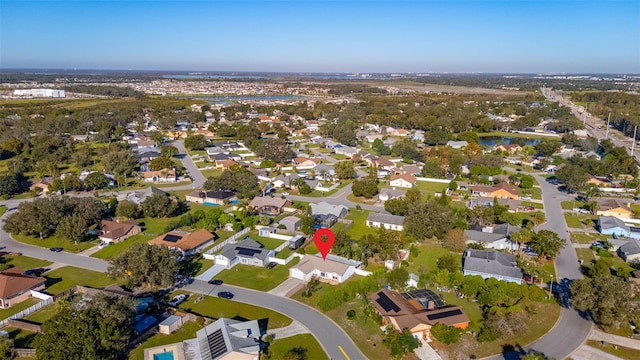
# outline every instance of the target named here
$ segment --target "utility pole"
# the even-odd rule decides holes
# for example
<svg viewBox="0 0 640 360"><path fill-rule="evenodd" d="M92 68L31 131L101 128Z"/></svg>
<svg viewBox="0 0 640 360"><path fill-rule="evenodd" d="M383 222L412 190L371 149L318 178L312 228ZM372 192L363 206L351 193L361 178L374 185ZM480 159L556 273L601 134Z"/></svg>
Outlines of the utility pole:
<svg viewBox="0 0 640 360"><path fill-rule="evenodd" d="M608 139L609 126L610 122L610 117L611 113L609 112L607 123L606 131L606 135L605 139Z"/></svg>
<svg viewBox="0 0 640 360"><path fill-rule="evenodd" d="M634 132L632 145L631 150L631 155L633 158L634 154L634 150L636 141L637 125L634 128Z"/></svg>

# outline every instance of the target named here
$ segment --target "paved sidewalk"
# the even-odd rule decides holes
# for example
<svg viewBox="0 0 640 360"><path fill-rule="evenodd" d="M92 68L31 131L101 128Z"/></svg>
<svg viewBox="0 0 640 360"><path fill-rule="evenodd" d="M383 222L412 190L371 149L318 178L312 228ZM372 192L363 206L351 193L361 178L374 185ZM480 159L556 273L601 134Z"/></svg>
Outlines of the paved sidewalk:
<svg viewBox="0 0 640 360"><path fill-rule="evenodd" d="M593 340L602 341L631 349L640 350L640 340L625 337L606 333L598 329L594 329L591 333L589 338Z"/></svg>
<svg viewBox="0 0 640 360"><path fill-rule="evenodd" d="M285 327L274 329L267 331L267 334L273 335L275 340L279 339L289 337L296 335L310 333L308 329L300 322L294 320L290 325Z"/></svg>
<svg viewBox="0 0 640 360"><path fill-rule="evenodd" d="M86 256L90 256L96 252L100 250L98 246L99 245L96 245L77 254L79 255Z"/></svg>
<svg viewBox="0 0 640 360"><path fill-rule="evenodd" d="M572 359L577 360L623 360L620 358L600 350L587 345L583 345L573 354L571 356Z"/></svg>
<svg viewBox="0 0 640 360"><path fill-rule="evenodd" d="M414 350L415 355L420 359L423 360L442 360L442 359L438 353L430 346L428 342L422 339L419 339L421 343L422 346Z"/></svg>

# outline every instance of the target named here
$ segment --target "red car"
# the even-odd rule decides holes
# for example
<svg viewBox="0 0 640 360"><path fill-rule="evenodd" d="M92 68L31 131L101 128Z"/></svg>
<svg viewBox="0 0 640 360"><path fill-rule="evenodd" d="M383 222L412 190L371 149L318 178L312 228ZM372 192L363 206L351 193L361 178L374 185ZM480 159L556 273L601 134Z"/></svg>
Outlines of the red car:
<svg viewBox="0 0 640 360"><path fill-rule="evenodd" d="M524 274L523 279L526 283L531 284L535 283L538 284L540 283L540 279L536 277L529 275L525 275Z"/></svg>

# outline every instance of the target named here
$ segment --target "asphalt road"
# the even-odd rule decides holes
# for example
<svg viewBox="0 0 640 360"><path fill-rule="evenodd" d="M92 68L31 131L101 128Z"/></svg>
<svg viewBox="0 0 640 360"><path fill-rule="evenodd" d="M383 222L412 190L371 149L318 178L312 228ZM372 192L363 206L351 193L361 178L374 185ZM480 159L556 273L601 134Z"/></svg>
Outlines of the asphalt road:
<svg viewBox="0 0 640 360"><path fill-rule="evenodd" d="M285 315L304 324L321 345L331 359L345 359L345 357L338 348L340 345L352 360L367 359L351 340L348 334L329 318L318 311L308 306L296 301L286 298L266 293L244 288L227 285L214 286L199 280L194 280L194 282L184 288L189 291L195 293L202 293L214 296L220 291L230 291L235 295L233 300L270 309Z"/></svg>
<svg viewBox="0 0 640 360"><path fill-rule="evenodd" d="M580 270L580 265L575 251L572 245L561 207L561 201L573 200L573 197L559 191L556 185L548 183L545 178L535 174L529 174L534 176L539 183L541 188L544 207L547 222L538 227L558 233L559 237L565 240L565 245L555 260L555 265L558 283L562 284L575 279L582 279L583 275ZM528 350L534 350L542 352L549 358L564 359L580 347L586 340L592 328L592 323L580 316L578 312L570 307L565 286L557 286L554 290L559 292L565 301L559 318L555 325L548 333L532 344L524 348ZM519 359L521 354L513 352L494 357L491 359ZM543 279L547 281L551 279Z"/></svg>
<svg viewBox="0 0 640 360"><path fill-rule="evenodd" d="M3 251L17 252L29 257L50 261L55 263L59 263L85 269L101 272L105 272L110 264L103 260L81 255L74 254L66 252L51 252L49 249L30 245L18 242L12 239L8 233L4 229L4 220L12 211L7 211L0 219L0 245L5 247ZM7 205L11 209L17 205L18 201L6 201L1 204Z"/></svg>
<svg viewBox="0 0 640 360"><path fill-rule="evenodd" d="M171 190L178 190L196 188L202 188L202 187L206 180L197 166L192 160L183 144L183 140L177 140L172 143L179 151L178 157L179 157L183 165L188 172L192 179L192 183L188 185L172 187Z"/></svg>

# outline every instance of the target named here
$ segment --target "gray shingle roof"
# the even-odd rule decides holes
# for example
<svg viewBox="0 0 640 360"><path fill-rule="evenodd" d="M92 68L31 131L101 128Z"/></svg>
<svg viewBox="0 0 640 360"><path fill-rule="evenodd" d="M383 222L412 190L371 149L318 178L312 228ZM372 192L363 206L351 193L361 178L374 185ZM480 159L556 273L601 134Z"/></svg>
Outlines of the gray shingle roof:
<svg viewBox="0 0 640 360"><path fill-rule="evenodd" d="M380 223L398 225L403 225L405 218L404 216L399 216L395 215L378 213L374 212L370 212L367 217L367 221L380 222Z"/></svg>
<svg viewBox="0 0 640 360"><path fill-rule="evenodd" d="M310 203L312 214L315 215L333 215L339 218L345 216L348 211L348 207L341 205L332 205L324 201L317 204Z"/></svg>
<svg viewBox="0 0 640 360"><path fill-rule="evenodd" d="M640 240L636 239L629 239L626 243L620 246L619 250L625 254L626 256L638 254L640 253Z"/></svg>
<svg viewBox="0 0 640 360"><path fill-rule="evenodd" d="M497 233L493 233L485 232L474 230L464 230L465 235L469 238L467 239L478 242L489 243L500 240L506 238L506 235Z"/></svg>
<svg viewBox="0 0 640 360"><path fill-rule="evenodd" d="M465 271L471 271L507 277L518 278L522 278L522 270L517 267L515 257L511 255L496 251L492 251L470 249L466 251L463 263L463 267Z"/></svg>
<svg viewBox="0 0 640 360"><path fill-rule="evenodd" d="M600 216L598 219L601 230L604 229L610 229L618 227L625 229L629 232L629 228L623 221L616 217L612 216Z"/></svg>

